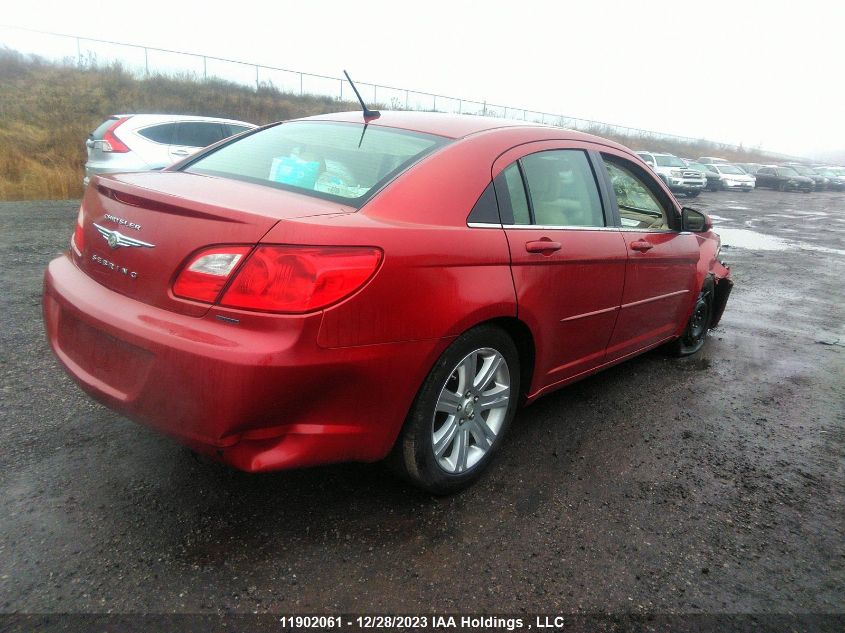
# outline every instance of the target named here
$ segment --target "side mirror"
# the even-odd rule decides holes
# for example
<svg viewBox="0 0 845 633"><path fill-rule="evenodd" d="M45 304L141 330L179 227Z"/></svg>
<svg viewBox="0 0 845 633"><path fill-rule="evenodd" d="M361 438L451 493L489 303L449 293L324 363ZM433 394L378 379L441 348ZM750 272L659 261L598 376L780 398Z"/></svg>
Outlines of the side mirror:
<svg viewBox="0 0 845 633"><path fill-rule="evenodd" d="M711 230L713 226L711 218L706 214L689 207L682 207L682 230L692 232L705 232Z"/></svg>

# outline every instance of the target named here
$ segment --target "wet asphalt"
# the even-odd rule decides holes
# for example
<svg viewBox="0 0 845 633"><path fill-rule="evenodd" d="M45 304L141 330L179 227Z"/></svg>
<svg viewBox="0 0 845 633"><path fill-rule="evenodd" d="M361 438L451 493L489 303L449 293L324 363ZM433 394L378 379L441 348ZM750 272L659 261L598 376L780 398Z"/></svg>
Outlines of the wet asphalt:
<svg viewBox="0 0 845 633"><path fill-rule="evenodd" d="M41 275L47 262L67 246L78 202L0 203L0 261L4 283L0 355L0 613L460 612L843 613L845 598L845 193L706 193L688 203L718 216L717 226L782 238L775 251L724 246L723 257L732 267L736 285L722 322L699 355L678 361L656 350L543 398L519 413L494 466L478 484L460 495L436 499L395 480L381 464L351 464L259 475L244 474L193 456L189 451L93 402L65 376L45 343L40 311Z"/></svg>

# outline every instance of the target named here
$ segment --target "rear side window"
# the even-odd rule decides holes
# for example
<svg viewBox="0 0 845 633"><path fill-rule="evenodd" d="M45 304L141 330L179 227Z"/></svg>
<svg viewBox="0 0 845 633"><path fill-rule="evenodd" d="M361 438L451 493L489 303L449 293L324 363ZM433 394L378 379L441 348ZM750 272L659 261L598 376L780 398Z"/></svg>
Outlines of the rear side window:
<svg viewBox="0 0 845 633"><path fill-rule="evenodd" d="M177 124L176 132L171 144L176 145L194 147L205 147L223 139L227 136L224 132L223 125L218 123L198 122L181 122Z"/></svg>
<svg viewBox="0 0 845 633"><path fill-rule="evenodd" d="M247 181L359 206L370 196L410 165L447 142L443 137L372 125L318 121L296 121L267 128L225 145L209 154L200 157L185 167L186 171Z"/></svg>
<svg viewBox="0 0 845 633"><path fill-rule="evenodd" d="M232 136L248 130L252 128L245 126L237 125L233 124L223 124L226 132L226 136Z"/></svg>
<svg viewBox="0 0 845 633"><path fill-rule="evenodd" d="M503 222L507 224L526 225L531 223L528 201L519 165L515 162L510 165L497 177L495 184L498 198L502 212Z"/></svg>
<svg viewBox="0 0 845 633"><path fill-rule="evenodd" d="M168 123L164 124L156 125L139 130L138 129L138 134L154 142L169 145L171 142L176 125L175 123Z"/></svg>
<svg viewBox="0 0 845 633"><path fill-rule="evenodd" d="M594 175L585 152L578 150L555 150L535 153L521 159L523 170L534 215L534 223L538 225L600 227L605 225L603 211Z"/></svg>

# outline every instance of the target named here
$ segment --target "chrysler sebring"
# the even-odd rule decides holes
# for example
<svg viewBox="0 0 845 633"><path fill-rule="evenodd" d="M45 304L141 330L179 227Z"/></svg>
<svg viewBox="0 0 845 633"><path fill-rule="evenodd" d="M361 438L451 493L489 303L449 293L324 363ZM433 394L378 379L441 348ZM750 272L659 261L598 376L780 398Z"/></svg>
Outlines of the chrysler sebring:
<svg viewBox="0 0 845 633"><path fill-rule="evenodd" d="M359 112L328 115L270 125L218 143L160 172L92 176L67 252L50 263L45 275L44 318L50 345L68 373L95 399L216 459L245 471L264 471L343 461L386 461L413 483L437 494L456 491L476 479L500 447L518 405L663 344L681 355L696 353L720 318L731 289L730 271L719 261L719 240L707 215L678 205L672 194L635 154L614 142L564 129L458 115L389 112L366 117Z"/></svg>

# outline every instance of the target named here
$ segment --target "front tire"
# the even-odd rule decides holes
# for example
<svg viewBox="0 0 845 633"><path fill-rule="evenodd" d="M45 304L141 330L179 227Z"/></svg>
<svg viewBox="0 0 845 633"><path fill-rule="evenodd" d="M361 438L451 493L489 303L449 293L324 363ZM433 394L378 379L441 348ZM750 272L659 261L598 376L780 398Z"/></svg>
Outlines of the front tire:
<svg viewBox="0 0 845 633"><path fill-rule="evenodd" d="M501 329L491 326L480 326L463 334L447 348L432 368L416 397L387 463L396 471L415 485L432 493L442 495L459 491L474 482L488 465L503 439L515 414L520 392L520 373L518 352L512 339Z"/></svg>
<svg viewBox="0 0 845 633"><path fill-rule="evenodd" d="M710 277L705 281L683 335L672 343L671 350L675 356L681 357L693 355L699 351L704 345L712 318L712 312L714 289L714 283Z"/></svg>
<svg viewBox="0 0 845 633"><path fill-rule="evenodd" d="M686 193L687 197L692 198L694 198L698 196L700 192L700 191L695 190L697 191L690 191Z"/></svg>

